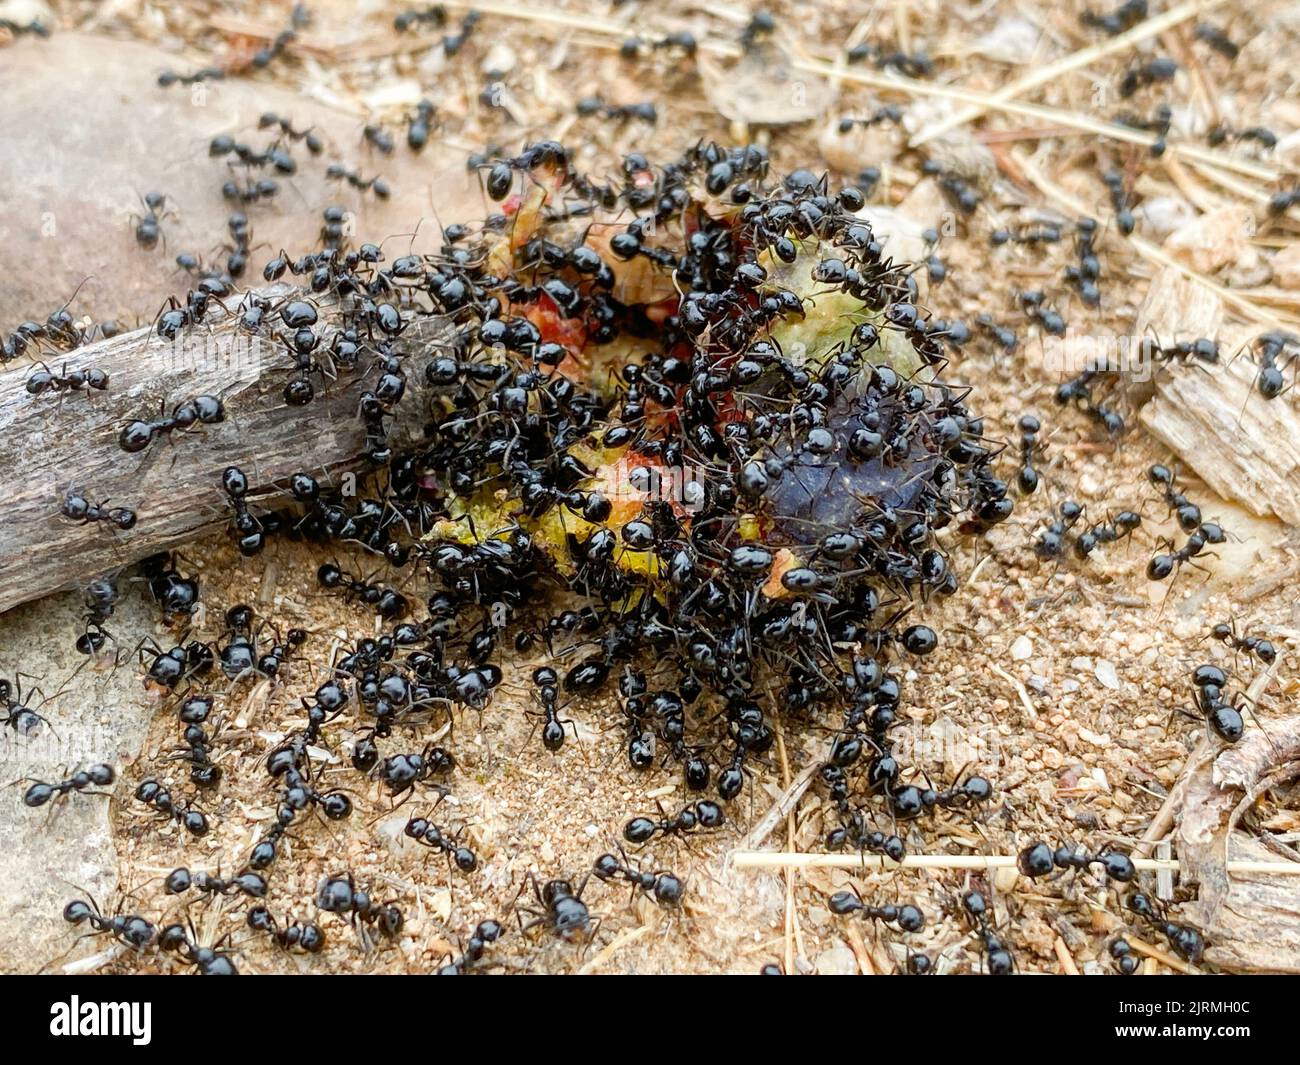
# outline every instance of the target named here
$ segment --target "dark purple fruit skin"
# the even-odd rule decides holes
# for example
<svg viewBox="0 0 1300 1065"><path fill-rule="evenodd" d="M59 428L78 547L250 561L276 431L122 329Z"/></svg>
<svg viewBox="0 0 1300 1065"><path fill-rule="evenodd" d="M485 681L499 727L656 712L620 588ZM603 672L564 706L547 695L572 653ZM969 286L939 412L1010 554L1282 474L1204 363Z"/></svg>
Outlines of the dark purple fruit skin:
<svg viewBox="0 0 1300 1065"><path fill-rule="evenodd" d="M836 436L836 452L815 462L802 462L773 479L765 497L778 535L796 544L813 545L829 530L852 528L870 503L904 512L925 509L918 504L938 461L938 455L924 447L920 432L914 435L909 455L901 461L886 462L883 456L860 461L849 454L847 442L852 434L863 426L862 418L872 407L870 392L865 397L841 399L829 412L826 427ZM899 416L896 402L886 399L875 408L888 422ZM775 458L789 460L788 448L775 450Z"/></svg>

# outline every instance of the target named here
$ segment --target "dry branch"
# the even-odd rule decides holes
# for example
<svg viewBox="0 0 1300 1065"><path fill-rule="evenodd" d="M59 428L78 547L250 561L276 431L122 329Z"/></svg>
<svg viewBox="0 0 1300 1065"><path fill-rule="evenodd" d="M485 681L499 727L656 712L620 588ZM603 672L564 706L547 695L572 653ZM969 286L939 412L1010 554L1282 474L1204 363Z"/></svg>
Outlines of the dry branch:
<svg viewBox="0 0 1300 1065"><path fill-rule="evenodd" d="M32 396L24 388L33 365L11 366L0 374L0 447L7 487L0 533L0 611L188 541L229 521L231 513L220 487L223 468L241 466L250 479L249 503L255 511L279 503L287 477L303 469L321 478L357 464L365 446L364 426L357 416L358 398L372 372L364 365L330 380L315 375L316 399L306 407L286 407L281 393L295 364L281 343L240 333L236 315L212 308L206 319L170 343L148 327L66 353L45 353L51 371L95 366L110 375L107 393ZM143 452L128 454L117 443L121 427L133 419L157 419L159 412L203 393L220 397L226 409L225 422L160 436ZM60 516L60 506L70 491L137 511L138 523L128 533L109 528L110 523L77 524ZM412 439L420 424L418 399L407 397L400 417L389 420L393 443ZM405 345L430 341L444 328L439 318L413 321L402 338Z"/></svg>

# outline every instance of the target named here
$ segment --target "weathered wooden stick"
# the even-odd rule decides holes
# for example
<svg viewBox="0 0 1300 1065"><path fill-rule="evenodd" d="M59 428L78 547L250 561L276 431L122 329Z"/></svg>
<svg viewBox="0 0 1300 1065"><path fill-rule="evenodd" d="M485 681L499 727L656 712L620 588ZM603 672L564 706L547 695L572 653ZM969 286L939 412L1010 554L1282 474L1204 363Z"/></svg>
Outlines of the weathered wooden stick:
<svg viewBox="0 0 1300 1065"><path fill-rule="evenodd" d="M47 351L42 355L52 373L95 367L109 374L106 392L30 395L24 384L35 367L29 359L0 371L0 444L5 490L0 509L0 612L182 543L230 521L232 514L221 487L221 472L231 464L244 470L250 481L249 504L255 511L279 504L289 475L302 470L321 477L358 463L366 445L364 425L357 414L359 395L375 375L370 358L331 379L315 372L316 398L307 406L287 407L281 394L296 365L282 342L239 331L236 296L228 299L229 315L213 303L203 323L190 326L171 342L150 327L91 344L66 354ZM129 454L118 445L121 428L134 419L155 420L188 399L205 394L219 397L225 406L225 422L159 434L146 450ZM95 504L105 500L138 512L137 525L124 533L107 521L80 525L59 514L66 495L73 490ZM419 375L411 374L407 396L386 424L394 447L414 440L424 420ZM433 342L447 329L444 319L431 317L412 320L400 340L407 351ZM322 305L317 333L333 333L333 309ZM327 334L317 351L328 352ZM286 289L263 293L282 298Z"/></svg>

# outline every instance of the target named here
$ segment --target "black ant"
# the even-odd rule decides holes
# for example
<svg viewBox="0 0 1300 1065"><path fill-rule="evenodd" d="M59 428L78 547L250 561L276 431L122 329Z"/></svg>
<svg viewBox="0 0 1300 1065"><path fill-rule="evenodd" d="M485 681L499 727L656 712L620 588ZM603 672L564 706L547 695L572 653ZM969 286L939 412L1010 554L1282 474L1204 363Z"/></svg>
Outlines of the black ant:
<svg viewBox="0 0 1300 1065"><path fill-rule="evenodd" d="M1046 295L1040 290L1020 291L1016 297L1020 309L1031 319L1036 319L1045 331L1054 336L1060 337L1065 335L1067 328L1066 322L1058 312L1046 306Z"/></svg>
<svg viewBox="0 0 1300 1065"><path fill-rule="evenodd" d="M377 776L388 789L390 796L395 797L404 792L411 792L417 783L427 780L431 775L449 772L455 765L455 758L444 748L431 743L418 753L403 753L390 756L378 764Z"/></svg>
<svg viewBox="0 0 1300 1065"><path fill-rule="evenodd" d="M250 929L269 934L278 946L286 950L301 949L304 953L319 954L325 944L325 932L314 922L293 922L281 929L267 907L259 905L250 908L245 921Z"/></svg>
<svg viewBox="0 0 1300 1065"><path fill-rule="evenodd" d="M1035 555L1041 560L1058 559L1064 554L1067 534L1083 513L1082 505L1072 500L1067 500L1058 507L1059 517L1051 522L1035 542L1033 547Z"/></svg>
<svg viewBox="0 0 1300 1065"><path fill-rule="evenodd" d="M975 774L962 783L942 793L928 787L923 789L915 785L886 789L886 798L891 813L900 820L905 820L933 810L973 806L987 801L991 798L993 790L989 780Z"/></svg>
<svg viewBox="0 0 1300 1065"><path fill-rule="evenodd" d="M192 85L211 80L224 80L227 71L217 67L208 67L199 69L189 74L180 74L169 69L164 71L158 75L157 83L160 87L167 88L177 84L184 85Z"/></svg>
<svg viewBox="0 0 1300 1065"><path fill-rule="evenodd" d="M42 363L37 363L40 369L36 370L27 378L25 385L27 393L35 396L51 392L61 396L66 393L86 390L88 396L91 390L104 391L108 389L109 377L105 372L96 368L86 368L67 372L66 366L60 374L53 373Z"/></svg>
<svg viewBox="0 0 1300 1065"><path fill-rule="evenodd" d="M200 595L198 577L184 577L175 567L175 557L167 551L147 557L140 564L142 574L148 582L151 595L160 606L164 622L170 624L180 620L188 620L198 607Z"/></svg>
<svg viewBox="0 0 1300 1065"><path fill-rule="evenodd" d="M1156 463L1148 469L1148 479L1152 485L1161 490L1171 513L1175 514L1179 525L1185 533L1193 533L1202 527L1202 516L1200 507L1191 502L1186 495L1175 488L1176 474L1168 467Z"/></svg>
<svg viewBox="0 0 1300 1065"><path fill-rule="evenodd" d="M381 904L374 901L368 891L356 887L352 874L331 876L322 881L316 895L316 906L323 911L336 914L348 921L357 931L368 950L370 945L368 926L374 926L385 938L394 939L399 935L404 924L404 916L400 908L391 902Z"/></svg>
<svg viewBox="0 0 1300 1065"><path fill-rule="evenodd" d="M1271 400L1282 394L1285 389L1285 380L1282 369L1277 364L1279 359L1285 356L1288 365L1295 357L1295 351L1288 353L1287 349L1300 344L1300 339L1293 334L1281 332L1271 332L1260 335L1255 342L1255 351L1260 368L1255 382L1256 388L1265 399ZM1300 202L1300 192L1297 193L1295 202Z"/></svg>
<svg viewBox="0 0 1300 1065"><path fill-rule="evenodd" d="M251 61L253 66L258 69L264 69L285 53L286 48L297 36L297 28L307 23L309 16L304 5L296 3L291 14L291 26L277 34L270 46L259 49L254 55Z"/></svg>
<svg viewBox="0 0 1300 1065"><path fill-rule="evenodd" d="M673 835L683 835L698 829L716 829L726 821L721 806L710 800L701 800L685 807L676 815L670 818L657 820L642 816L634 818L624 826L624 838L629 842L636 844L646 843L658 834Z"/></svg>
<svg viewBox="0 0 1300 1065"><path fill-rule="evenodd" d="M1231 62L1237 58L1240 50L1239 46L1232 41L1222 29L1212 24L1203 22L1197 24L1194 30L1195 39L1204 42L1213 50Z"/></svg>
<svg viewBox="0 0 1300 1065"><path fill-rule="evenodd" d="M158 936L158 945L160 949L176 953L185 961L196 968L201 975L238 975L238 971L228 953L219 947L200 946L191 939L184 926L177 922L160 929Z"/></svg>
<svg viewBox="0 0 1300 1065"><path fill-rule="evenodd" d="M1243 637L1237 635L1234 623L1221 622L1214 625L1211 630L1211 636L1239 651L1243 651L1258 658L1264 665L1271 665L1276 661L1277 655L1276 646L1266 638L1247 635Z"/></svg>
<svg viewBox="0 0 1300 1065"><path fill-rule="evenodd" d="M623 121L635 119L654 125L657 121L658 117L656 106L651 102L636 103L623 105L609 105L600 96L590 96L577 102L575 109L578 116L587 116L599 114L612 121Z"/></svg>
<svg viewBox="0 0 1300 1065"><path fill-rule="evenodd" d="M1212 128L1207 135L1207 141L1211 146L1218 147L1230 139L1238 141L1254 141L1267 151L1276 147L1278 140L1277 135L1265 127L1261 126L1255 126L1237 130L1221 124Z"/></svg>
<svg viewBox="0 0 1300 1065"><path fill-rule="evenodd" d="M1084 870L1094 864L1100 866L1107 876L1121 883L1127 883L1133 880L1137 871L1130 857L1122 852L1107 849L1095 855L1080 852L1074 847L1063 846L1053 850L1046 842L1034 842L1022 849L1017 856L1017 867L1022 874L1034 880L1047 875L1055 869Z"/></svg>
<svg viewBox="0 0 1300 1065"><path fill-rule="evenodd" d="M1148 0L1124 0L1112 12L1100 14L1087 10L1080 14L1080 21L1083 25L1102 30L1112 36L1116 35L1131 28L1148 17Z"/></svg>
<svg viewBox="0 0 1300 1065"><path fill-rule="evenodd" d="M140 452L149 446L157 435L178 430L187 430L196 424L216 424L225 421L224 405L219 398L209 395L201 395L177 405L170 417L161 417L156 421L135 420L123 427L118 438L120 448L129 453Z"/></svg>
<svg viewBox="0 0 1300 1065"><path fill-rule="evenodd" d="M262 523L249 511L247 504L248 480L243 471L232 465L224 470L222 476L222 487L235 513L234 528L238 535L237 546L242 556L251 557L261 552L265 545L265 530Z"/></svg>
<svg viewBox="0 0 1300 1065"><path fill-rule="evenodd" d="M545 748L550 751L557 751L563 746L565 738L564 724L560 720L557 706L559 677L556 671L548 666L541 666L534 670L532 680L542 705L542 713L544 720L542 731L542 741Z"/></svg>
<svg viewBox="0 0 1300 1065"><path fill-rule="evenodd" d="M1040 454L1042 449L1038 442L1038 434L1042 428L1038 417L1025 413L1019 420L1018 425L1021 432L1020 442L1021 464L1017 474L1017 484L1022 494L1027 495L1032 494L1039 486L1039 475L1033 464L1036 457Z"/></svg>
<svg viewBox="0 0 1300 1065"><path fill-rule="evenodd" d="M87 610L82 634L78 636L75 645L77 652L87 655L99 654L111 637L103 625L112 615L121 595L116 579L110 577L99 577L91 580L83 591L83 601Z"/></svg>
<svg viewBox="0 0 1300 1065"><path fill-rule="evenodd" d="M1157 912L1155 903L1144 892L1133 890L1126 898L1127 908L1165 936L1177 953L1187 961L1194 964L1200 961L1203 956L1205 944L1202 935L1191 927L1167 920Z"/></svg>
<svg viewBox="0 0 1300 1065"><path fill-rule="evenodd" d="M910 904L877 906L866 904L857 890L846 890L835 893L828 898L827 905L831 912L838 915L857 915L865 919L895 925L904 932L919 932L925 925L924 913L917 907Z"/></svg>
<svg viewBox="0 0 1300 1065"><path fill-rule="evenodd" d="M433 121L436 109L432 103L426 99L422 99L417 105L415 113L409 118L407 133L407 142L412 151L420 152L427 145L430 134L430 127Z"/></svg>
<svg viewBox="0 0 1300 1065"><path fill-rule="evenodd" d="M362 130L365 141L385 155L391 155L394 150L394 143L390 134L380 126L368 123Z"/></svg>
<svg viewBox="0 0 1300 1065"><path fill-rule="evenodd" d="M477 857L471 849L450 839L437 824L426 818L415 816L410 819L404 829L405 835L427 847L445 852L449 861L453 862L462 872L473 872L477 867Z"/></svg>
<svg viewBox="0 0 1300 1065"><path fill-rule="evenodd" d="M332 590L341 589L350 597L354 597L375 608L380 617L390 620L399 618L406 614L409 604L405 596L398 592L350 575L336 565L327 563L318 568L317 579L322 586Z"/></svg>
<svg viewBox="0 0 1300 1065"><path fill-rule="evenodd" d="M116 914L111 917L104 917L94 900L75 899L66 905L63 911L63 919L70 924L79 925L88 922L97 934L110 934L122 944L141 951L155 940L155 927L143 917L129 914Z"/></svg>
<svg viewBox="0 0 1300 1065"><path fill-rule="evenodd" d="M439 28L446 24L447 16L447 10L441 5L432 5L422 10L410 9L399 13L394 20L394 28L400 32L404 32L417 27L430 27Z"/></svg>
<svg viewBox="0 0 1300 1065"><path fill-rule="evenodd" d="M536 877L529 873L534 894L541 909L519 906L516 912L522 934L542 924L552 933L567 942L586 941L592 937L599 925L599 919L593 919L588 908L581 898L586 880L575 890L570 880L559 878L550 880L539 888ZM528 914L531 919L525 924L523 914Z"/></svg>
<svg viewBox="0 0 1300 1065"><path fill-rule="evenodd" d="M326 177L332 180L340 180L345 181L354 188L363 191L373 191L377 198L385 200L391 196L391 189L387 182L379 177L364 180L357 171L350 170L343 165L338 163L329 165L326 169Z"/></svg>
<svg viewBox="0 0 1300 1065"><path fill-rule="evenodd" d="M173 799L170 791L153 779L146 779L136 788L135 795L136 799L153 808L167 820L175 820L194 836L202 837L210 829L206 816L194 806L185 804L178 805Z"/></svg>
<svg viewBox="0 0 1300 1065"><path fill-rule="evenodd" d="M233 180L227 181L222 185L222 197L228 201L246 204L255 203L271 199L279 193L279 184L273 178L261 178L242 186Z"/></svg>
<svg viewBox="0 0 1300 1065"><path fill-rule="evenodd" d="M1183 564L1200 555L1208 544L1224 543L1226 537L1221 528L1215 523L1204 523L1189 535L1183 547L1173 550L1171 542L1165 541L1170 550L1166 552L1158 552L1149 560L1146 571L1148 579L1155 581L1161 581L1169 577Z"/></svg>
<svg viewBox="0 0 1300 1065"><path fill-rule="evenodd" d="M442 965L437 971L437 975L462 975L472 966L481 960L486 950L487 945L497 941L505 932L502 926L497 920L489 919L479 923L475 928L461 956Z"/></svg>
<svg viewBox="0 0 1300 1065"><path fill-rule="evenodd" d="M1088 528L1076 538L1074 548L1076 556L1081 559L1087 558L1098 545L1118 542L1122 538L1130 536L1141 524L1141 516L1135 512L1126 510L1118 513L1111 522L1094 524Z"/></svg>
<svg viewBox="0 0 1300 1065"><path fill-rule="evenodd" d="M164 883L165 892L170 895L183 894L193 887L202 894L211 898L218 895L227 896L238 894L257 899L265 898L267 891L267 881L257 872L245 871L228 880L201 872L192 874L186 867L178 867L167 874Z"/></svg>
<svg viewBox="0 0 1300 1065"><path fill-rule="evenodd" d="M622 863L613 854L607 853L597 857L592 870L598 878L606 882L621 879L632 885L634 892L639 889L653 898L655 902L663 906L675 907L681 904L684 893L684 886L681 880L671 872L663 871L652 873L633 868L626 863L626 855Z"/></svg>
<svg viewBox="0 0 1300 1065"><path fill-rule="evenodd" d="M147 212L139 219L135 229L135 239L142 248L150 250L156 247L162 233L160 220L164 213L166 197L159 192L149 192L142 199Z"/></svg>
<svg viewBox="0 0 1300 1065"><path fill-rule="evenodd" d="M962 904L975 926L976 932L981 941L981 949L990 975L1010 975L1016 966L1014 956L1004 941L994 932L986 901L983 895L975 891L970 891L963 896Z"/></svg>
<svg viewBox="0 0 1300 1065"><path fill-rule="evenodd" d="M24 793L23 801L26 806L33 808L45 805L54 798L74 792L85 794L110 794L106 792L93 792L86 790L92 786L107 787L115 781L114 769L105 763L93 764L88 770L78 771L64 781L52 784L40 781L33 781Z"/></svg>
<svg viewBox="0 0 1300 1065"><path fill-rule="evenodd" d="M0 723L12 728L19 736L32 737L37 735L42 725L48 723L45 718L25 705L21 683L17 681L11 682L7 679L0 678L0 707L4 712L4 716Z"/></svg>
<svg viewBox="0 0 1300 1065"><path fill-rule="evenodd" d="M193 641L184 645L177 645L166 651L161 650L152 640L147 640L139 647L142 656L147 643L154 655L146 673L146 686L155 685L167 692L173 691L184 679L207 674L214 664L214 657L210 646L200 641Z"/></svg>
<svg viewBox="0 0 1300 1065"><path fill-rule="evenodd" d="M1223 695L1227 685L1227 674L1220 668L1212 664L1203 664L1193 671L1192 680L1196 693L1196 705L1201 715L1220 739L1229 744L1237 743L1244 734L1244 719L1240 709L1226 700Z"/></svg>
<svg viewBox="0 0 1300 1065"><path fill-rule="evenodd" d="M1090 307L1100 307L1101 295L1097 282L1100 275L1100 260L1095 243L1099 225L1095 219L1085 216L1076 222L1076 253L1078 257L1078 265L1067 267L1064 273L1066 281L1074 287L1085 304Z"/></svg>
<svg viewBox="0 0 1300 1065"><path fill-rule="evenodd" d="M1128 69L1121 80L1119 90L1121 97L1127 98L1141 88L1160 82L1171 81L1178 71L1178 64L1170 57L1157 57L1148 61L1136 64Z"/></svg>
<svg viewBox="0 0 1300 1065"><path fill-rule="evenodd" d="M1018 345L1018 339L1013 331L995 323L991 316L985 313L980 313L975 320L976 324L993 337L996 343L1006 351L1011 351Z"/></svg>
<svg viewBox="0 0 1300 1065"><path fill-rule="evenodd" d="M320 154L324 146L318 135L311 129L301 130L295 129L290 119L283 117L271 112L266 112L259 117L258 126L260 130L276 125L284 135L295 141L302 141L313 155Z"/></svg>
<svg viewBox="0 0 1300 1065"><path fill-rule="evenodd" d="M1277 216L1283 214L1291 207L1300 202L1300 185L1296 185L1290 189L1280 190L1270 196L1268 204L1268 211L1270 215Z"/></svg>
<svg viewBox="0 0 1300 1065"><path fill-rule="evenodd" d="M89 524L107 522L123 531L131 530L137 522L137 513L129 508L120 507L108 508L105 501L95 504L90 503L85 497L78 493L72 493L66 496L59 512L64 517L82 524Z"/></svg>
<svg viewBox="0 0 1300 1065"><path fill-rule="evenodd" d="M1111 170L1103 174L1103 181L1107 187L1115 214L1117 227L1122 234L1129 236L1137 225L1125 187L1124 175L1119 170Z"/></svg>

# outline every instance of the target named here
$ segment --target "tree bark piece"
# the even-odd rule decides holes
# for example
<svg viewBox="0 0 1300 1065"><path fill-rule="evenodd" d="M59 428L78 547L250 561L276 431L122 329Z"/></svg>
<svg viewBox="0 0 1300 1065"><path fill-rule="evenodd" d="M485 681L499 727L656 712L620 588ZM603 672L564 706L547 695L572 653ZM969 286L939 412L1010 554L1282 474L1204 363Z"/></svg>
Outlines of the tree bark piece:
<svg viewBox="0 0 1300 1065"><path fill-rule="evenodd" d="M1220 496L1240 503L1247 511L1260 516L1274 515L1291 526L1300 526L1300 421L1291 392L1268 401L1253 387L1258 368L1244 355L1231 362L1205 370L1191 366L1173 366L1158 376L1154 398L1140 411L1143 424Z"/></svg>
<svg viewBox="0 0 1300 1065"><path fill-rule="evenodd" d="M147 328L45 358L52 372L96 366L110 376L107 392L31 396L24 387L33 365L11 366L0 373L0 455L7 483L0 527L0 611L126 565L228 523L233 515L220 484L223 468L238 465L250 478L249 505L256 512L282 503L289 475L302 470L319 477L358 465L366 444L364 426L357 414L359 396L376 374L368 360L330 380L315 373L316 398L307 406L286 407L282 393L295 365L281 343L240 333L237 317L213 305L204 323L185 329L173 344ZM130 454L119 447L120 428L133 419L151 420L202 393L218 396L225 406L225 422L159 435L145 451ZM59 515L63 500L71 491L138 512L137 526L125 533L107 523L77 524ZM395 416L386 421L393 446L414 441L423 422L420 381L412 379ZM446 327L438 317L413 320L402 337L403 347L433 342ZM334 312L322 307L319 334ZM233 312L239 297L226 300Z"/></svg>

